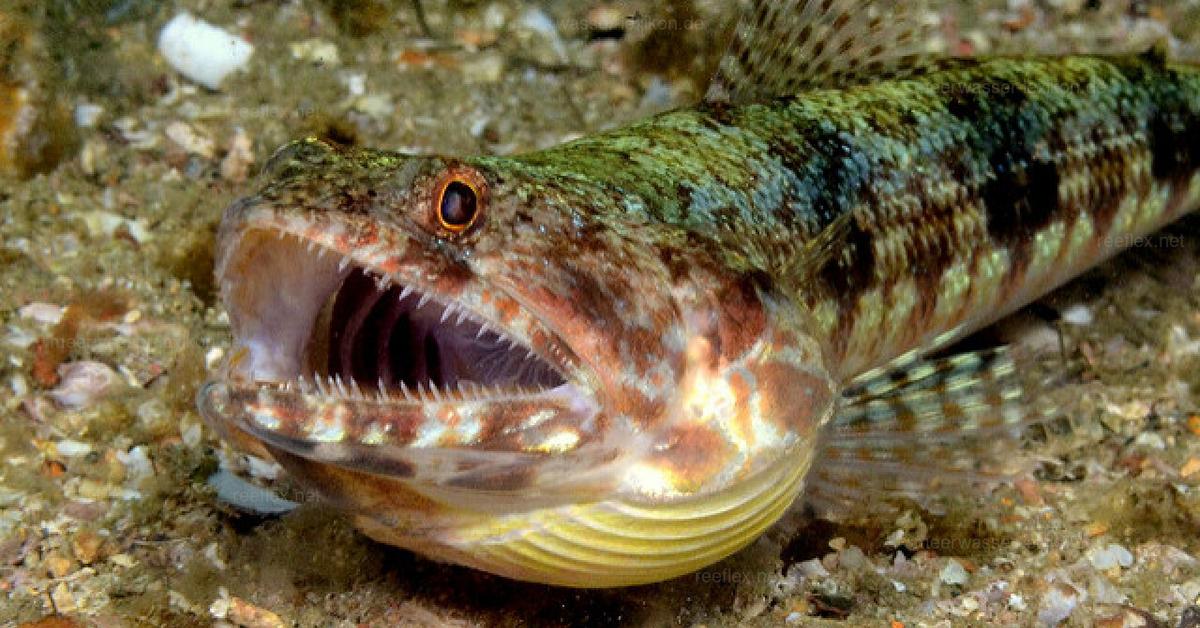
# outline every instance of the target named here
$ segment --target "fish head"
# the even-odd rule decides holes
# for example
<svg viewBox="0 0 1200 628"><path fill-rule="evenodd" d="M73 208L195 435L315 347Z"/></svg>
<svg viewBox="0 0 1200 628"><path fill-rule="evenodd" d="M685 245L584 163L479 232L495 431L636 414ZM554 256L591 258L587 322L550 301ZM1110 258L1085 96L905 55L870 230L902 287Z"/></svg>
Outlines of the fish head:
<svg viewBox="0 0 1200 628"><path fill-rule="evenodd" d="M235 339L222 372L202 388L197 399L205 418L233 443L275 459L304 484L350 512L368 536L427 555L520 579L572 586L612 586L656 581L704 567L742 547L778 518L798 493L815 449L817 429L832 416L836 386L821 365L820 343L753 281L721 273L709 252L690 243L686 233L611 207L605 191L569 178L549 182L500 159L462 160L335 147L319 140L300 140L280 150L264 169L262 189L228 208L220 228L216 273Z"/></svg>

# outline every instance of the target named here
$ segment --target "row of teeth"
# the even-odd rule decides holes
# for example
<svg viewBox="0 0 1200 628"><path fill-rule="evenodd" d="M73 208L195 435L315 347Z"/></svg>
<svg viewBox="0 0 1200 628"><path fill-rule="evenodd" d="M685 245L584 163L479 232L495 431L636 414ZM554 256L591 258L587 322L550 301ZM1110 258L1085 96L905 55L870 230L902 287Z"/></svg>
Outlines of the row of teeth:
<svg viewBox="0 0 1200 628"><path fill-rule="evenodd" d="M463 401L530 396L546 393L551 389L540 385L532 388L523 386L511 387L486 386L470 381L459 381L454 388L441 388L432 382L417 385L414 390L401 380L399 389L387 389L381 378L378 382L378 389L373 393L362 389L356 380L351 377L348 384L340 375L330 376L301 376L297 379L277 384L264 384L263 387L275 388L287 392L297 390L303 394L317 394L323 397L334 396L344 400L383 403L403 401L424 403L431 402Z"/></svg>
<svg viewBox="0 0 1200 628"><path fill-rule="evenodd" d="M484 321L475 316L472 312L454 302L444 303L422 292L418 298L417 310L433 300L444 309L439 322L443 324L456 313L455 326L459 326L468 319L479 327L475 339L481 339L484 333L490 333L497 337L499 341L514 350L519 344L503 332L492 328ZM364 265L363 268L373 276L378 290L385 291L395 283L403 286L398 300L402 302L417 290L408 285L403 284L388 275L378 275L375 271ZM278 237L282 240L289 236L295 237L305 242L307 251L320 259L331 250L313 240L298 237L284 231L278 231ZM343 273L355 262L350 255L343 255L338 263L338 270ZM532 348L525 347L527 352L525 357L526 361L537 356Z"/></svg>
<svg viewBox="0 0 1200 628"><path fill-rule="evenodd" d="M442 401L455 399L486 398L538 395L547 391L546 387L530 388L520 386L508 388L490 387L467 381L457 382L457 390L442 390L432 381L417 385L415 392L401 380L399 389L388 390L381 378L377 383L377 391L373 398L363 391L352 377L349 386L338 376L313 376L311 384L303 375L298 381L284 383L282 388L289 390L294 386L307 395L315 391L324 396L335 395L348 400L387 403L401 399L412 402ZM432 300L443 308L439 323L444 325L456 312L455 327L468 320L479 327L474 339L479 339L489 332L510 349L518 348L518 342L501 331L494 329L467 309L452 301L447 303L431 298L429 294L421 292L416 309L422 308ZM367 266L362 267L374 277L377 290L386 291L395 283L403 286L397 301L401 302L417 291L409 285L401 283L387 275L379 275ZM313 240L293 235L284 231L278 231L281 240L288 236L297 237L305 242L307 251L321 259L331 250ZM343 274L355 261L348 255L343 255L338 263L338 271ZM538 358L533 349L522 345L526 350L523 362ZM552 352L561 359L565 358L558 346L550 345Z"/></svg>

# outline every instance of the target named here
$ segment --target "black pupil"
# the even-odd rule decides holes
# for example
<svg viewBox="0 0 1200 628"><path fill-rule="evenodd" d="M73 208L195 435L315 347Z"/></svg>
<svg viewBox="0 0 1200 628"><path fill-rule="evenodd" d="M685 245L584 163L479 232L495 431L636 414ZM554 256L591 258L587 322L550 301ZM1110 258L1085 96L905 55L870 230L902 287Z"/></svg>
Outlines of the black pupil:
<svg viewBox="0 0 1200 628"><path fill-rule="evenodd" d="M448 225L455 226L462 226L468 224L473 218L476 212L476 199L475 192L468 186L461 182L456 181L450 183L446 188L442 196L440 211L442 220Z"/></svg>

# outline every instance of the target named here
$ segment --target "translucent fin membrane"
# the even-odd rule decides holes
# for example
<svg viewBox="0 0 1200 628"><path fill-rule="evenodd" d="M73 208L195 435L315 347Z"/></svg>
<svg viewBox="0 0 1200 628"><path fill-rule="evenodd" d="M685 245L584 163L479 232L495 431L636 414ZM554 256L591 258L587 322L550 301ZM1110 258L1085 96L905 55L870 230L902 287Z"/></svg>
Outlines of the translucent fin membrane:
<svg viewBox="0 0 1200 628"><path fill-rule="evenodd" d="M1005 348L997 348L932 360L906 359L889 369L864 374L845 391L843 406L828 428L808 481L807 498L822 516L839 518L862 509L863 504L879 505L898 498L907 498L932 507L952 489L958 491L969 484L993 484L1007 480L1015 469L1004 468L1025 426L1043 419L1049 410L1033 410L1024 398L1011 356Z"/></svg>
<svg viewBox="0 0 1200 628"><path fill-rule="evenodd" d="M920 19L921 4L883 0L755 0L745 12L706 96L706 101L744 103L797 94L813 88L846 86L893 76L901 76L923 67L929 60L921 53L931 28Z"/></svg>

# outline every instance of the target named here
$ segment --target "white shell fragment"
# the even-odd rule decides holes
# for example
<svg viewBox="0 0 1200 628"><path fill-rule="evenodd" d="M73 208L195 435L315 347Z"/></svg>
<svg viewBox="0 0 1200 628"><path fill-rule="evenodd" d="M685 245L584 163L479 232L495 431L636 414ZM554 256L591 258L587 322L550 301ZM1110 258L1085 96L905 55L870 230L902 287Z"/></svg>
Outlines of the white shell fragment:
<svg viewBox="0 0 1200 628"><path fill-rule="evenodd" d="M77 361L60 365L57 370L61 380L58 386L49 393L50 397L61 406L74 409L85 407L116 389L121 381L119 375L107 365L97 361Z"/></svg>
<svg viewBox="0 0 1200 628"><path fill-rule="evenodd" d="M253 46L247 42L186 12L182 12L168 22L160 33L158 43L159 51L172 67L189 79L215 91L227 75L246 66L253 51Z"/></svg>

